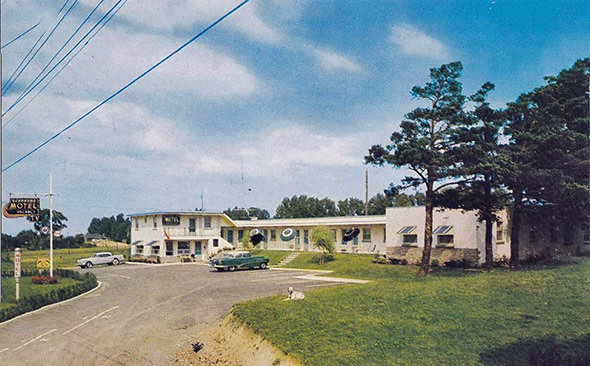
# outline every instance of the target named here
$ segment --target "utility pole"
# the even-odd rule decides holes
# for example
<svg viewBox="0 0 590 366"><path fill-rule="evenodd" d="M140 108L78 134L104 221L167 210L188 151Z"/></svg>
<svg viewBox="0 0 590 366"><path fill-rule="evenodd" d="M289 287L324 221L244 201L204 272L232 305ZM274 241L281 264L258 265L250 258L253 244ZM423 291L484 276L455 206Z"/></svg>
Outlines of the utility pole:
<svg viewBox="0 0 590 366"><path fill-rule="evenodd" d="M368 214L368 167L365 172L365 216L369 215Z"/></svg>
<svg viewBox="0 0 590 366"><path fill-rule="evenodd" d="M50 229L49 233L50 237L50 278L53 278L53 215L52 198L53 194L52 189L52 176L50 172L49 175L49 205Z"/></svg>
<svg viewBox="0 0 590 366"><path fill-rule="evenodd" d="M1 236L0 238L0 304L2 301L2 279L1 275L2 271L2 261L1 259L2 253L1 249L2 245ZM3 167L2 158L2 127L1 129L2 123L2 113L0 113L0 166ZM2 192L2 188L3 174L0 167L0 192ZM1 81L0 84L0 111L2 111L2 100L1 95L2 90ZM0 81L2 80L2 67L0 66ZM2 220L0 217L0 234L2 231ZM2 53L0 49L0 65L2 64ZM0 12L1 15L1 9Z"/></svg>

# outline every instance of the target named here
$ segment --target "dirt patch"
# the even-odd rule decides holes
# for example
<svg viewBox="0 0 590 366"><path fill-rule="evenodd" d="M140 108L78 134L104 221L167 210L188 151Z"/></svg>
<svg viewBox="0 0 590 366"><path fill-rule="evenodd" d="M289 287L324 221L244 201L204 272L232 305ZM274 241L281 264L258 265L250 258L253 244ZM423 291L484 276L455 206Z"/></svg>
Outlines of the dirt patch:
<svg viewBox="0 0 590 366"><path fill-rule="evenodd" d="M244 324L237 321L232 315L228 315L221 323L210 327L195 336L194 343L201 342L204 346L196 353L191 349L179 351L176 355L174 365L189 366L203 366L207 365L234 366L300 366L301 364L279 350L263 338L255 333Z"/></svg>

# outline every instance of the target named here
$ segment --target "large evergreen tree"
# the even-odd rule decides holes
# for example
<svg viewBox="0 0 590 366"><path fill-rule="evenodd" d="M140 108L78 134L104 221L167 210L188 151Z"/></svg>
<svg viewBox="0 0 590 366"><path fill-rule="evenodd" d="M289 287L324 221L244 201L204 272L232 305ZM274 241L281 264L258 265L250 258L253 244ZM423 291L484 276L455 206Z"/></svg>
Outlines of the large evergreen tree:
<svg viewBox="0 0 590 366"><path fill-rule="evenodd" d="M398 167L406 167L415 174L405 177L400 186L390 186L390 191L395 192L401 189L423 187L425 192L425 224L423 253L419 275L426 275L429 271L432 242L432 221L435 192L453 183L448 180L456 163L451 152L455 142L451 138L455 132L456 126L462 124L466 117L463 108L466 99L462 92L462 85L458 80L462 70L462 63L454 62L430 70L430 80L424 87L416 86L412 88L412 96L428 103L428 107L419 107L407 114L401 123L399 132L395 132L390 136L391 144L384 147L380 145L374 145L369 151L369 155L364 158L367 163L381 166L388 164Z"/></svg>

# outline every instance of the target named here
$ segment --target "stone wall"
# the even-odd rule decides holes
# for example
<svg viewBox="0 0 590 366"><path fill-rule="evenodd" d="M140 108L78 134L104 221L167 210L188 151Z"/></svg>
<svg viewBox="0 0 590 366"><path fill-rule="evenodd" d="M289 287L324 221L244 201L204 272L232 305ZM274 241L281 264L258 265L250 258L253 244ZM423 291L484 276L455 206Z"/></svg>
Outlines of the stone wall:
<svg viewBox="0 0 590 366"><path fill-rule="evenodd" d="M479 264L479 249L459 248L432 248L431 253L431 260L438 260L439 264L441 265L452 260L466 260L473 264ZM421 262L423 250L422 248L414 247L406 247L392 246L386 248L387 258L400 260L405 259L407 260L409 264L416 264Z"/></svg>

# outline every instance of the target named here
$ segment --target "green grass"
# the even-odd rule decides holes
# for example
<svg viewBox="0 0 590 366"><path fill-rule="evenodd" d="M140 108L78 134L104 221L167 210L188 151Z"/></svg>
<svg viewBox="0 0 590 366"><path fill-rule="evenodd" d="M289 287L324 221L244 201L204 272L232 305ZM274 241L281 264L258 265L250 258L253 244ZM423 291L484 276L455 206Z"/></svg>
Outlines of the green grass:
<svg viewBox="0 0 590 366"><path fill-rule="evenodd" d="M79 282L70 278L59 278L59 282L57 284L47 285L43 285L33 284L31 281L31 277L22 277L20 280L20 299L37 294L48 293L51 291L67 287ZM0 309L13 306L15 301L15 280L12 276L7 278L2 278L2 301L0 304Z"/></svg>
<svg viewBox="0 0 590 366"><path fill-rule="evenodd" d="M234 315L283 350L309 365L528 365L530 354L541 345L551 345L553 334L562 349L587 356L590 348L590 258L575 259L570 263L548 267L536 266L517 272L502 270L487 272L439 269L425 278L415 277L416 267L371 264L372 256L337 255L335 261L322 266L309 264L306 258L309 253L304 253L288 265L294 267L333 269L336 275L355 276L374 279L371 283L364 285L350 285L321 289L307 293L304 301L285 301L279 296L250 301L236 305L233 310Z"/></svg>
<svg viewBox="0 0 590 366"><path fill-rule="evenodd" d="M54 268L60 268L75 267L77 259L88 257L97 252L108 251L114 254L129 254L129 249L118 249L111 247L92 247L90 248L55 249L54 250ZM28 268L36 268L36 263L38 259L49 258L49 250L41 250L35 251L23 250L21 254L21 266L23 269ZM13 266L14 252L4 252L3 250L2 255L3 259L10 258L10 261L2 261L2 271L12 271L14 267Z"/></svg>
<svg viewBox="0 0 590 366"><path fill-rule="evenodd" d="M265 257L269 259L269 265L276 265L285 258L291 253L290 251L268 250L251 250L252 255L260 255Z"/></svg>

